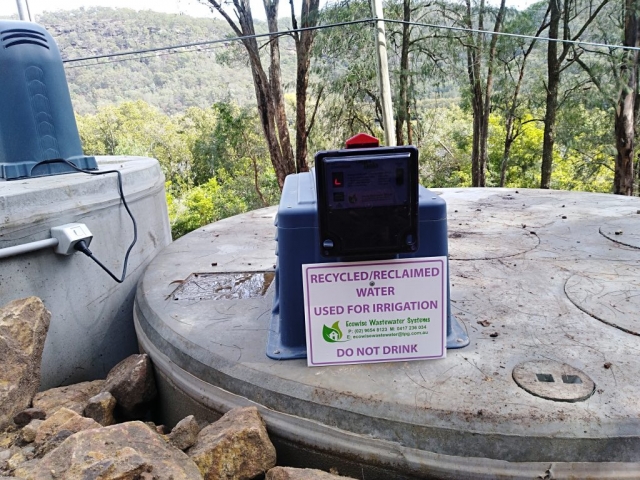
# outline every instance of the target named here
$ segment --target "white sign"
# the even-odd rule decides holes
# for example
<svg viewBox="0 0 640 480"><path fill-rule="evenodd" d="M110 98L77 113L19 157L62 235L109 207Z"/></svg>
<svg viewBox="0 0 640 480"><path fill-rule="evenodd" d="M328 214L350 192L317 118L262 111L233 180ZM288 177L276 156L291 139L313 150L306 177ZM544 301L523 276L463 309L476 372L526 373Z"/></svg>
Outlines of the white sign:
<svg viewBox="0 0 640 480"><path fill-rule="evenodd" d="M378 261L311 264L303 265L303 278L308 366L314 366L434 359L446 357L447 279L447 257L429 257Z"/></svg>

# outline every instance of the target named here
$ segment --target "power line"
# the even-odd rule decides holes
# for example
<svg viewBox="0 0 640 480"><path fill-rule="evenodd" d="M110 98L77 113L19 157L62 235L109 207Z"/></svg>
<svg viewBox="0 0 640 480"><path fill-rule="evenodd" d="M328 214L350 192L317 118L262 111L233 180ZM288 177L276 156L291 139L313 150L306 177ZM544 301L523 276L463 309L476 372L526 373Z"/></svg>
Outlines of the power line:
<svg viewBox="0 0 640 480"><path fill-rule="evenodd" d="M82 64L67 66L66 69L71 69L83 67L103 65L107 64L124 62L129 61L135 61L144 59L149 58L155 58L161 56L165 56L177 54L200 52L207 51L207 52L215 50L222 48L222 46L211 46L211 47L196 49L176 51L168 51L164 53L156 53L152 55L143 55L130 58L120 58L104 61L94 63Z"/></svg>
<svg viewBox="0 0 640 480"><path fill-rule="evenodd" d="M365 19L319 26L302 28L276 32L233 37L177 45L151 48L142 50L119 52L108 54L99 55L63 60L63 63L73 63L83 61L114 57L119 56L125 56L162 51L169 50L224 43L269 37L284 36L299 32L324 29L372 22L376 19Z"/></svg>
<svg viewBox="0 0 640 480"><path fill-rule="evenodd" d="M138 55L148 53L190 48L199 46L210 45L270 37L288 36L295 33L328 29L361 24L374 24L379 19L373 18L364 19L288 30L268 33L240 36L168 46L90 56L63 60L63 63L71 63L108 58ZM427 28L498 36L541 41L552 41L580 46L586 46L616 50L640 51L640 47L636 47L575 40L551 39L547 37L537 37L530 35L505 32L495 32L486 30L409 21L385 19L387 23L416 26ZM189 50L175 53L183 53L196 50ZM100 62L101 64L113 62Z"/></svg>
<svg viewBox="0 0 640 480"><path fill-rule="evenodd" d="M560 43L565 43L582 46L587 46L604 48L617 50L620 49L634 51L640 51L640 47L635 47L611 44L606 44L595 42L576 40L553 39L546 37L538 37L531 35L521 34L506 32L495 32L486 30L476 29L465 27L448 26L442 25L407 21L399 20L385 19L384 22L399 24L404 24L429 28L450 30L471 33L476 33L524 39L536 40Z"/></svg>

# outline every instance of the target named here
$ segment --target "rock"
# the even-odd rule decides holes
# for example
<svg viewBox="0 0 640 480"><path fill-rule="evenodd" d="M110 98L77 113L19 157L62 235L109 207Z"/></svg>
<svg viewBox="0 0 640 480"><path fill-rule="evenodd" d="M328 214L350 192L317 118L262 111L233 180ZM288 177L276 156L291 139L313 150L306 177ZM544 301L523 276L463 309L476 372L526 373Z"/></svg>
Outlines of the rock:
<svg viewBox="0 0 640 480"><path fill-rule="evenodd" d="M67 430L74 433L84 430L99 428L102 426L92 419L83 417L75 412L64 407L62 408L45 420L40 425L37 430L34 442L38 445L42 445L51 437L63 430Z"/></svg>
<svg viewBox="0 0 640 480"><path fill-rule="evenodd" d="M110 392L102 392L89 399L87 405L84 410L84 414L86 417L91 418L103 426L109 426L115 424L114 411L116 404L116 400Z"/></svg>
<svg viewBox="0 0 640 480"><path fill-rule="evenodd" d="M107 376L103 391L108 391L115 397L118 406L126 418L132 418L137 416L139 407L140 407L154 399L157 393L151 362L147 354L140 354L130 356L119 363L111 370Z"/></svg>
<svg viewBox="0 0 640 480"><path fill-rule="evenodd" d="M41 300L36 297L30 297L25 299L12 301L0 310L0 357L2 361L2 368L0 372L0 430L10 424L15 415L30 406L33 397L38 390L40 382L40 369L44 344L50 321L50 314L45 308Z"/></svg>
<svg viewBox="0 0 640 480"><path fill-rule="evenodd" d="M106 480L144 478L152 478L156 480L194 480L202 478L195 464L182 452L169 445L158 435L141 422L136 421L105 427L98 430L82 431L69 437L57 448L46 455L31 472L27 478L31 480L46 480L63 479L68 480L97 479Z"/></svg>
<svg viewBox="0 0 640 480"><path fill-rule="evenodd" d="M114 457L110 459L99 461L83 471L83 475L82 479L88 478L111 479L141 479L143 474L152 472L153 467L136 451L130 447L125 447L115 453ZM74 478L73 474L69 475L70 472L67 472L66 478ZM151 478L156 478L152 475Z"/></svg>
<svg viewBox="0 0 640 480"><path fill-rule="evenodd" d="M12 454L10 449L4 449L0 450L0 462L7 461L10 457L11 459Z"/></svg>
<svg viewBox="0 0 640 480"><path fill-rule="evenodd" d="M22 448L22 451L25 456L28 460L32 459L35 455L35 447L31 445L29 445L27 446Z"/></svg>
<svg viewBox="0 0 640 480"><path fill-rule="evenodd" d="M63 429L56 432L52 435L46 438L44 442L40 444L36 444L38 448L35 450L35 454L38 458L42 457L59 446L69 437L75 433L67 429Z"/></svg>
<svg viewBox="0 0 640 480"><path fill-rule="evenodd" d="M36 437L37 431L40 426L44 421L39 419L34 419L27 425L21 430L21 439L26 443L30 443L34 442Z"/></svg>
<svg viewBox="0 0 640 480"><path fill-rule="evenodd" d="M193 415L186 417L176 424L168 436L168 440L172 445L181 450L186 450L195 444L200 430L198 424Z"/></svg>
<svg viewBox="0 0 640 480"><path fill-rule="evenodd" d="M188 454L198 466L205 480L224 479L244 480L253 478L264 473L276 465L276 451L267 434L264 423L256 407L233 408L216 422L204 428L199 434L196 444L188 450Z"/></svg>
<svg viewBox="0 0 640 480"><path fill-rule="evenodd" d="M345 477L336 475L319 470L313 469L305 469L286 467L275 467L267 472L265 480L332 480L347 479L356 480L349 477Z"/></svg>
<svg viewBox="0 0 640 480"><path fill-rule="evenodd" d="M46 417L50 416L63 407L72 410L81 415L90 399L101 391L104 384L104 380L98 380L89 382L83 382L69 386L54 388L38 393L33 400L33 407L40 409L46 412Z"/></svg>
<svg viewBox="0 0 640 480"><path fill-rule="evenodd" d="M43 420L46 418L46 414L44 410L37 408L27 408L13 417L13 422L19 427L23 427L30 423L33 419Z"/></svg>
<svg viewBox="0 0 640 480"><path fill-rule="evenodd" d="M22 451L19 451L13 455L7 462L7 466L10 470L14 470L20 466L22 464L28 460L25 456Z"/></svg>
<svg viewBox="0 0 640 480"><path fill-rule="evenodd" d="M39 461L35 459L24 462L12 473L16 478L23 479L31 480L33 477L33 472Z"/></svg>
<svg viewBox="0 0 640 480"><path fill-rule="evenodd" d="M15 443L19 436L20 431L18 429L10 428L0 434L0 450L6 448L10 448Z"/></svg>

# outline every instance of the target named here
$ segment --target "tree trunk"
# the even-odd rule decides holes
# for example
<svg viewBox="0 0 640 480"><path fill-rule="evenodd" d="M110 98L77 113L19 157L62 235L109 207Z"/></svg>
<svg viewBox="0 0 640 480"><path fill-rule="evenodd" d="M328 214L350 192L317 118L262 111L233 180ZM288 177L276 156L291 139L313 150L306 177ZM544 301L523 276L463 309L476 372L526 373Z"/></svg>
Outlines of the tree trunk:
<svg viewBox="0 0 640 480"><path fill-rule="evenodd" d="M558 43L553 39L558 39L561 14L560 8L558 4L559 0L550 0L550 16L549 35L547 59L548 73L546 99L546 108L544 122L543 149L541 171L541 181L540 188L549 189L551 180L554 142L555 142L556 115L558 104L558 91L560 79L560 63L558 57Z"/></svg>
<svg viewBox="0 0 640 480"><path fill-rule="evenodd" d="M480 158L480 146L482 134L482 106L474 101L473 106L474 115L473 116L473 128L472 151L472 187L485 187L483 171Z"/></svg>
<svg viewBox="0 0 640 480"><path fill-rule="evenodd" d="M497 41L497 35L493 35L490 42L486 81L483 88L481 79L484 50L483 33L478 33L474 41L472 34L469 34L469 46L467 46L467 68L472 96L473 122L472 167L472 187L486 187L486 169L488 157L488 137L493 77L493 65L495 57ZM505 0L502 0L493 31L497 33L501 27L505 9ZM478 30L484 30L484 16L485 2L481 0L478 26ZM466 22L469 29L473 28L471 17L471 0L466 0L467 14Z"/></svg>
<svg viewBox="0 0 640 480"><path fill-rule="evenodd" d="M590 8L588 17L572 38L570 34L571 13L575 10L573 0L564 0L563 9L560 8L560 0L551 0L549 9L550 15L548 50L547 58L548 70L548 75L546 101L546 109L544 121L544 130L540 188L546 189L550 188L552 171L553 151L555 140L556 117L558 106L558 95L562 65L571 49L571 43L563 43L561 52L558 56L558 43L560 22L563 21L563 40L577 40L586 30L610 0L604 0L595 8Z"/></svg>
<svg viewBox="0 0 640 480"><path fill-rule="evenodd" d="M508 161L510 157L510 150L514 140L515 140L515 136L513 134L513 123L514 119L513 116L508 116L506 126L506 134L503 155L501 166L500 181L499 185L501 188L505 186L506 178L506 174L508 166Z"/></svg>
<svg viewBox="0 0 640 480"><path fill-rule="evenodd" d="M489 124L491 109L492 92L493 82L493 69L495 58L497 45L498 35L492 35L489 50L489 56L487 64L487 73L484 96L484 108L483 106L484 115L482 121L482 134L480 148L480 155L482 175L482 186L486 186L486 173L488 161L488 148ZM505 10L505 0L501 0L501 5L495 23L493 31L496 33L500 32Z"/></svg>
<svg viewBox="0 0 640 480"><path fill-rule="evenodd" d="M269 39L270 53L269 80L270 84L270 89L272 97L279 142L281 150L282 161L289 173L295 173L295 162L288 128L282 84L280 62L279 36L274 36ZM268 28L270 33L278 32L278 14L279 0L263 0L265 11L267 18Z"/></svg>
<svg viewBox="0 0 640 480"><path fill-rule="evenodd" d="M479 145L482 132L482 124L481 120L483 111L482 92L482 88L480 82L480 77L482 54L481 56L482 47L481 36L476 40L471 32L468 33L468 45L466 49L467 61L467 71L472 98L471 103L473 115L473 133L471 158L472 164L471 168L472 172L472 187L478 187L483 186L481 179L482 170L480 167L480 149ZM471 6L471 0L466 0L466 15L465 22L468 29L473 29ZM484 0L482 0L481 7L480 25L482 22L482 11L484 8ZM483 29L479 25L478 29Z"/></svg>
<svg viewBox="0 0 640 480"><path fill-rule="evenodd" d="M311 58L311 50L315 36L315 31L304 31L294 36L296 45L297 61L296 88L296 168L298 172L308 171L307 152L308 137L312 125L307 125L306 109L310 62ZM301 28L307 28L317 25L318 20L319 0L303 0L301 15ZM293 4L293 0L290 0L293 28L297 28Z"/></svg>
<svg viewBox="0 0 640 480"><path fill-rule="evenodd" d="M306 93L308 82L311 48L314 36L313 31L293 33L296 40L297 60L296 108L296 164L288 127L281 76L279 43L278 36L273 36L269 41L269 76L264 70L256 38L246 38L242 41L249 58L260 120L280 189L283 187L285 177L293 172L309 170L306 162L308 130L306 123ZM233 0L232 7L226 7L232 3L218 0L208 0L211 5L222 15L237 36L247 36L256 35L249 0ZM318 0L303 0L302 27L316 26L319 4ZM279 0L263 0L269 32L274 33L278 31L278 14ZM231 8L237 20L234 20L226 8ZM295 18L292 5L292 13L295 29Z"/></svg>
<svg viewBox="0 0 640 480"><path fill-rule="evenodd" d="M545 27L546 20L549 13L548 9L535 35L524 54L519 68L518 77L508 110L506 114L506 129L505 142L501 166L500 183L500 187L504 187L506 180L506 174L510 157L510 152L512 145L518 134L514 132L514 125L516 118L516 110L518 106L519 93L522 87L527 60L533 49L537 39Z"/></svg>
<svg viewBox="0 0 640 480"><path fill-rule="evenodd" d="M251 65L252 74L256 96L258 110L263 130L274 169L281 190L283 186L285 177L294 171L292 164L289 164L283 157L278 140L273 101L270 94L269 82L265 73L261 65L256 43L256 51L248 51Z"/></svg>
<svg viewBox="0 0 640 480"><path fill-rule="evenodd" d="M405 122L409 122L408 115L409 106L408 91L409 64L410 30L410 26L405 22L402 27L402 37L400 67L399 90L399 100L397 104L396 123L396 145L404 145L403 131ZM411 9L410 0L403 0L403 20L408 23L411 19Z"/></svg>
<svg viewBox="0 0 640 480"><path fill-rule="evenodd" d="M625 52L626 58L620 68L620 76L621 90L615 112L615 129L617 156L615 165L614 184L614 194L633 195L634 179L634 148L635 126L634 118L636 90L636 75L638 63L638 50ZM625 0L625 21L624 46L637 47L639 43L637 10L638 6L638 0Z"/></svg>
<svg viewBox="0 0 640 480"><path fill-rule="evenodd" d="M407 116L406 120L407 124L407 144L409 145L413 145L413 130L411 120L411 108L409 102L407 105Z"/></svg>

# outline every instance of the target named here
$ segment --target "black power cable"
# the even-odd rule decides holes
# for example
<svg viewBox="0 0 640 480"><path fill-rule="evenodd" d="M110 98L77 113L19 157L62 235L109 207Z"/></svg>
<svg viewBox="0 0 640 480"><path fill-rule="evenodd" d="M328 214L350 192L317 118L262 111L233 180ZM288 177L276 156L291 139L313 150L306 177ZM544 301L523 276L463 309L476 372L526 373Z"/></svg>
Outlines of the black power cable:
<svg viewBox="0 0 640 480"><path fill-rule="evenodd" d="M38 165L60 163L66 164L76 171L92 175L104 175L113 173L117 174L118 188L120 198L128 214L132 221L133 227L133 240L129 246L125 254L122 275L119 279L104 265L97 259L89 249L83 239L79 241L73 248L85 254L101 267L104 271L110 275L112 279L119 283L123 283L126 275L128 260L131 251L137 241L137 223L126 201L123 191L123 184L120 170L91 171L80 168L71 162L64 159L52 159L39 162Z"/></svg>

